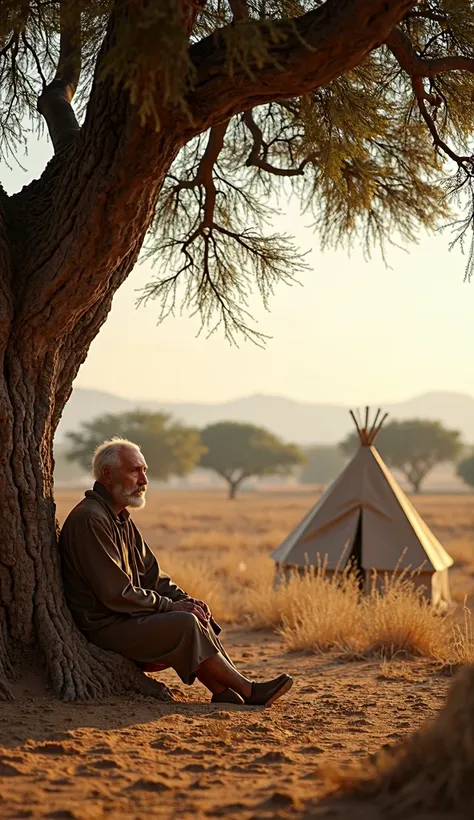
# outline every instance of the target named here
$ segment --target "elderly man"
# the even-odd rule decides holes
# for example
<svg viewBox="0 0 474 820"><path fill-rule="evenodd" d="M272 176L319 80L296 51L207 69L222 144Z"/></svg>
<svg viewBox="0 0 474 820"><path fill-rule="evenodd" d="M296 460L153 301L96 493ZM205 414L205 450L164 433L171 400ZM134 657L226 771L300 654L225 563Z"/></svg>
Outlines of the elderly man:
<svg viewBox="0 0 474 820"><path fill-rule="evenodd" d="M147 466L139 446L122 439L113 439L103 443L96 449L93 460L94 487L70 513L63 526L60 538L60 550L65 592L69 607L78 626L90 641L105 649L114 651L143 665L154 663L173 668L185 684L192 684L196 677L211 691L213 702L268 706L292 688L292 678L285 674L271 681L255 683L238 672L217 637L220 631L206 603L189 596L164 573L133 522L127 509L144 507L147 485Z"/></svg>

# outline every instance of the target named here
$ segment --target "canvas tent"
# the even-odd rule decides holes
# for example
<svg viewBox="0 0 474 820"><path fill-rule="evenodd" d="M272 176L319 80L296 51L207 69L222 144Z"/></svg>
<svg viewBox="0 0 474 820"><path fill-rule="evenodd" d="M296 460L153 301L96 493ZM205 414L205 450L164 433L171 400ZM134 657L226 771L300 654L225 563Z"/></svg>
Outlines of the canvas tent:
<svg viewBox="0 0 474 820"><path fill-rule="evenodd" d="M325 563L328 573L343 567L350 561L358 566L366 592L370 588L375 568L380 583L386 572L401 571L408 567L418 571L416 583L425 587L427 595L436 606L445 605L450 601L448 570L453 561L423 520L398 484L374 446L374 440L386 417L378 424L379 410L371 426L367 407L364 425L351 414L356 424L361 446L341 474L271 556L277 564L277 577L287 574L290 569Z"/></svg>

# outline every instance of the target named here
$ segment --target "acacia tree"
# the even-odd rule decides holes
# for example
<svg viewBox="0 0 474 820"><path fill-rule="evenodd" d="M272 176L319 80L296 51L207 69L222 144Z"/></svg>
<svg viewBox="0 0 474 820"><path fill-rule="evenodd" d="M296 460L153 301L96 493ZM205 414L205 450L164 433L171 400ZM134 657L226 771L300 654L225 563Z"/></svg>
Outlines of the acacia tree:
<svg viewBox="0 0 474 820"><path fill-rule="evenodd" d="M287 475L293 466L303 463L304 459L300 451L295 445L282 442L279 438L266 429L250 424L228 421L209 425L201 433L201 440L205 449L200 462L201 466L214 471L228 483L230 500L234 500L238 489L247 478L269 475Z"/></svg>
<svg viewBox="0 0 474 820"><path fill-rule="evenodd" d="M458 463L456 473L464 482L466 484L472 488L474 487L474 455L463 459Z"/></svg>
<svg viewBox="0 0 474 820"><path fill-rule="evenodd" d="M171 475L180 476L188 475L196 465L203 451L198 430L174 421L170 415L165 413L137 410L120 414L106 414L83 424L81 430L67 433L69 443L68 456L69 460L78 462L86 471L90 471L93 453L97 445L107 439L117 436L130 440L139 445L147 460L149 477L159 480L167 480Z"/></svg>
<svg viewBox="0 0 474 820"><path fill-rule="evenodd" d="M65 698L90 698L127 690L147 691L152 682L121 658L96 650L74 628L61 591L56 539L52 447L54 433L79 368L110 309L113 295L132 269L147 235L151 236L150 248L165 268L143 296L157 296L165 314L180 297L212 327L220 321L229 337L240 331L253 335L245 309L246 294L253 283L266 299L277 281L289 281L298 269L298 257L288 238L266 235L267 201L274 185L283 176L313 212L324 241L334 242L363 230L367 245L397 232L413 237L420 223L431 225L443 214L446 190L439 185L446 155L457 171L453 189L471 185L472 160L464 146L471 131L474 23L468 0L325 0L7 0L0 16L0 141L3 154L18 153L32 123L48 130L55 153L39 178L12 196L0 192L0 528L0 696L12 697L10 682L30 646L41 655L55 692Z"/></svg>

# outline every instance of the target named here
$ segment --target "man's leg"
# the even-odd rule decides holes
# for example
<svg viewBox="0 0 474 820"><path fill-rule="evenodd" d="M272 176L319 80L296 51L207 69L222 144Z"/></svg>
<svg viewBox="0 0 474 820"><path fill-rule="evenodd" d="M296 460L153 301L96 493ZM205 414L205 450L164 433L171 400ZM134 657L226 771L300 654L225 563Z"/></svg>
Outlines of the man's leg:
<svg viewBox="0 0 474 820"><path fill-rule="evenodd" d="M158 613L126 619L118 619L116 623L88 636L96 644L142 663L155 662L174 668L184 683L191 684L196 676L216 697L228 689L236 693L234 703L239 701L238 694L248 705L269 705L291 688L292 679L286 674L272 681L261 683L251 682L236 670L211 628L206 629L193 614L185 612L166 613Z"/></svg>
<svg viewBox="0 0 474 820"><path fill-rule="evenodd" d="M284 674L275 679L260 683L253 682L242 675L219 653L205 661L198 667L196 674L198 678L215 696L222 695L221 702L239 703L243 702L248 705L269 706L291 689L293 681L289 675ZM236 697L236 693L241 698Z"/></svg>
<svg viewBox="0 0 474 820"><path fill-rule="evenodd" d="M244 699L250 697L252 690L252 682L239 673L234 666L229 664L226 659L222 654L218 654L204 661L199 667L196 673L197 677L203 685L210 690L212 694L219 694L227 689L231 689L239 694Z"/></svg>

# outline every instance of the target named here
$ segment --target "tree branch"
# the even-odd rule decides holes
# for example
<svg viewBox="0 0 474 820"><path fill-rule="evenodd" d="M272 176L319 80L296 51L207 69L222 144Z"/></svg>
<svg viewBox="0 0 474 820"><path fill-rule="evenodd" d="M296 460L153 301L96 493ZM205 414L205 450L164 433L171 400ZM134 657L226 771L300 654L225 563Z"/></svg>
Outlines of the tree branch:
<svg viewBox="0 0 474 820"><path fill-rule="evenodd" d="M441 137L436 126L435 120L428 109L426 103L428 103L436 109L443 103L441 97L427 92L423 82L423 78L433 78L441 73L454 70L462 70L474 73L474 58L455 56L432 59L421 58L417 53L410 39L400 28L396 27L392 31L387 39L386 44L403 70L410 76L413 89L421 115L425 122L432 136L434 145L465 170L471 176L474 171L474 157L458 155Z"/></svg>
<svg viewBox="0 0 474 820"><path fill-rule="evenodd" d="M182 188L189 188L201 186L205 189L205 200L203 212L203 219L198 229L199 233L212 230L214 219L214 214L216 195L216 188L214 180L214 167L222 149L229 122L227 121L215 126L210 130L207 145L200 161L196 175L193 180L181 183L176 186L175 191L178 192Z"/></svg>
<svg viewBox="0 0 474 820"><path fill-rule="evenodd" d="M45 344L56 344L61 333L70 334L106 298L111 297L133 267L149 227L164 178L182 146L207 129L227 122L231 116L269 101L289 99L326 84L359 63L374 48L387 39L391 29L415 4L414 0L329 0L314 10L290 21L244 20L237 26L230 25L186 49L192 62L193 86L181 107L167 100L163 86L157 83L154 99L160 122L159 133L146 119L143 123L124 83L118 83L113 75L104 76L104 64L117 43L117 26L140 13L140 5L117 0L97 64L85 122L73 158L58 157L47 167L40 181L33 183L15 198L15 208L23 220L23 251L18 290L18 306L22 286L28 290L22 297L18 320L33 322ZM271 283L285 277L289 249L278 244L278 238L272 237L266 242L267 258L259 262L264 295L270 291ZM74 77L67 73L62 81L58 66L58 78L71 95ZM59 127L57 145L67 144L71 132ZM64 47L75 42L70 29L63 28ZM232 282L238 287L242 272L240 263L232 272ZM247 50L247 59L236 59L234 50L241 46ZM260 237L245 234L257 249L264 246ZM228 265L221 264L220 279L229 282ZM204 280L198 286L200 295L213 286ZM185 18L187 27L193 26L193 15ZM64 96L63 103L70 109L70 101ZM74 18L68 13L68 26ZM75 117L72 132L77 133Z"/></svg>
<svg viewBox="0 0 474 820"><path fill-rule="evenodd" d="M249 10L247 0L229 0L229 5L231 9L233 16L234 21L249 20Z"/></svg>
<svg viewBox="0 0 474 820"><path fill-rule="evenodd" d="M412 0L397 0L387 3L382 0L329 0L317 8L295 19L279 21L257 20L244 21L237 27L230 25L221 29L217 35L209 36L190 47L190 54L196 73L195 89L188 95L187 101L193 124L203 130L240 112L271 101L284 100L307 93L328 83L360 63L368 53L385 41L393 28L417 4Z"/></svg>
<svg viewBox="0 0 474 820"><path fill-rule="evenodd" d="M279 176L295 176L302 175L306 166L310 161L309 157L305 158L297 168L281 168L274 166L267 161L266 158L269 147L264 139L262 131L253 118L252 110L247 110L243 116L243 121L253 137L253 144L249 155L246 161L246 167L254 166L268 173Z"/></svg>
<svg viewBox="0 0 474 820"><path fill-rule="evenodd" d="M465 71L474 74L474 58L457 55L435 58L423 58L418 55L410 39L399 27L395 27L385 41L387 46L394 55L402 69L412 77L419 77L432 78L443 73L454 71Z"/></svg>
<svg viewBox="0 0 474 820"><path fill-rule="evenodd" d="M77 0L61 0L60 7L60 52L55 76L51 83L45 86L38 100L38 109L45 119L56 154L69 145L79 132L80 128L71 104L80 78L81 66L81 8Z"/></svg>

